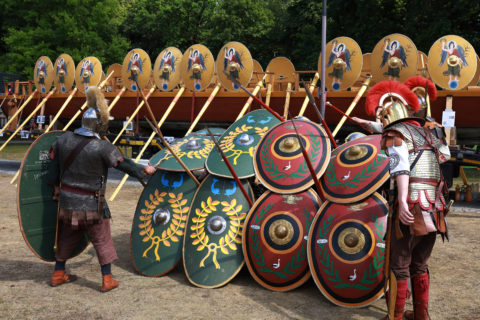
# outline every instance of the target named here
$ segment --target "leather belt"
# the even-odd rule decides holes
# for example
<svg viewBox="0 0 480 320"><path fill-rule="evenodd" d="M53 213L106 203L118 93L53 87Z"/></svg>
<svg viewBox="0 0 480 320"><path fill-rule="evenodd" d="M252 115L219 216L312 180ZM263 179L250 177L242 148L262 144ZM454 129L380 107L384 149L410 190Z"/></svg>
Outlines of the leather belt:
<svg viewBox="0 0 480 320"><path fill-rule="evenodd" d="M68 186L62 184L60 187L61 190L63 190L74 193L86 195L90 195L96 197L99 195L95 192L82 189Z"/></svg>
<svg viewBox="0 0 480 320"><path fill-rule="evenodd" d="M435 179L431 178L412 177L411 177L409 178L409 182L414 183L421 183L431 185L436 187L437 186L440 184L440 180Z"/></svg>

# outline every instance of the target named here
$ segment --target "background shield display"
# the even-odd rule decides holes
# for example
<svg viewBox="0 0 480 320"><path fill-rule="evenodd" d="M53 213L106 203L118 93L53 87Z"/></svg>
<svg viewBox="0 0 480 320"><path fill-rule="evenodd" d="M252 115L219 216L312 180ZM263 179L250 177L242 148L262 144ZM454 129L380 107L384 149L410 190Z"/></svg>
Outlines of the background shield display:
<svg viewBox="0 0 480 320"><path fill-rule="evenodd" d="M132 224L131 237L131 253L134 269L139 273L146 276L160 276L165 274L175 267L182 257L183 238L191 203L197 187L196 183L184 172L180 173L157 170L144 189L139 199Z"/></svg>
<svg viewBox="0 0 480 320"><path fill-rule="evenodd" d="M165 91L170 91L174 89L179 83L181 79L181 62L183 57L182 53L178 48L174 47L168 47L161 52L156 59L153 70L154 81L156 85L160 90Z"/></svg>
<svg viewBox="0 0 480 320"><path fill-rule="evenodd" d="M377 192L358 203L344 204L339 204L327 201L323 204L314 220L309 234L308 251L308 259L311 272L316 284L324 296L333 303L345 307L363 307L373 302L383 294L384 278L383 272L385 245L383 238L385 234L388 210L387 203Z"/></svg>
<svg viewBox="0 0 480 320"><path fill-rule="evenodd" d="M181 77L187 88L192 91L202 91L206 89L211 82L215 71L215 65L213 56L209 49L203 45L199 44L195 44L190 47L184 52L181 64Z"/></svg>
<svg viewBox="0 0 480 320"><path fill-rule="evenodd" d="M310 276L307 257L307 243L309 230L314 217L320 206L321 200L313 189L299 193L288 195L277 194L270 191L265 192L256 202L245 219L242 243L245 260L251 275L261 286L274 291L286 291L294 289L307 281Z"/></svg>
<svg viewBox="0 0 480 320"><path fill-rule="evenodd" d="M34 82L37 89L40 93L45 93L49 92L55 80L55 75L53 66L51 60L46 56L42 56L37 59L34 70Z"/></svg>
<svg viewBox="0 0 480 320"><path fill-rule="evenodd" d="M56 140L60 136L65 132L61 131L51 131L42 135L33 142L25 155L21 165L17 191L17 208L21 232L27 245L38 258L47 261L55 261L55 254L53 249L55 242L58 206L58 202L53 199L54 189L51 185L47 184L47 173L52 163L49 157L49 153L51 146ZM79 245L74 251L72 257L77 255L83 251L88 245L88 238L86 234L84 238Z"/></svg>
<svg viewBox="0 0 480 320"><path fill-rule="evenodd" d="M257 145L270 128L281 122L269 112L263 109L259 109L249 113L231 125L223 134L218 141L222 150L240 179L250 177L254 175L253 160L254 151ZM206 161L206 167L209 172L215 175L230 178L234 178L223 160L220 153L216 149L211 151Z"/></svg>
<svg viewBox="0 0 480 320"><path fill-rule="evenodd" d="M83 59L79 62L76 68L75 75L75 80L76 86L80 92L85 93L89 86L94 86L98 85L101 79L103 71L102 70L102 66L100 62L96 57L91 56Z"/></svg>
<svg viewBox="0 0 480 320"><path fill-rule="evenodd" d="M266 70L267 74L265 81L267 83L276 84L280 84L278 89L282 89L282 84L285 84L285 88L287 83L295 83L296 79L295 68L293 64L288 58L284 57L277 57L272 59L267 66Z"/></svg>
<svg viewBox="0 0 480 320"><path fill-rule="evenodd" d="M141 49L137 48L130 51L125 57L122 66L122 79L125 87L129 90L134 92L138 90L146 87L150 79L152 66L150 58L146 52ZM137 84L135 80L137 80L139 88L137 88Z"/></svg>
<svg viewBox="0 0 480 320"><path fill-rule="evenodd" d="M57 89L57 92L61 93L65 93L69 92L72 88L74 83L75 77L75 65L73 60L71 56L65 53L64 53L59 56L55 62L54 68L55 76L55 85Z"/></svg>
<svg viewBox="0 0 480 320"><path fill-rule="evenodd" d="M208 175L197 189L189 215L183 249L183 261L186 274L190 282L198 287L211 288L220 287L233 279L243 266L244 260L241 245L242 230L245 218L250 208L248 202L243 195L240 188L234 180ZM253 193L248 182L244 179L242 183L252 199Z"/></svg>
<svg viewBox="0 0 480 320"><path fill-rule="evenodd" d="M253 64L252 57L247 47L245 47L242 43L233 41L224 45L219 52L216 61L217 76L223 87L230 91L236 91L240 89L231 81L227 77L226 72L242 84L240 85L247 86L252 76L253 70Z"/></svg>
<svg viewBox="0 0 480 320"><path fill-rule="evenodd" d="M108 82L106 90L111 92L112 91L123 88L122 71L122 65L118 63L113 63L115 64L110 65L106 73L108 75L113 72L113 73Z"/></svg>
<svg viewBox="0 0 480 320"><path fill-rule="evenodd" d="M292 121L282 122L271 129L262 139L258 145L254 157L254 166L256 175L265 187L277 193L296 193L307 189L313 185L314 183L302 152L300 142L295 131L297 130L304 147L307 153L318 178L323 174L329 162L331 150L330 142L323 128L319 125L313 122L305 120L292 120L296 123L294 128Z"/></svg>
<svg viewBox="0 0 480 320"><path fill-rule="evenodd" d="M381 148L380 144L381 140L381 135L370 135L357 138L344 144L333 150L328 166L320 180L322 196L331 201L341 203L349 203L358 201L368 196L377 190L389 177L389 158Z"/></svg>

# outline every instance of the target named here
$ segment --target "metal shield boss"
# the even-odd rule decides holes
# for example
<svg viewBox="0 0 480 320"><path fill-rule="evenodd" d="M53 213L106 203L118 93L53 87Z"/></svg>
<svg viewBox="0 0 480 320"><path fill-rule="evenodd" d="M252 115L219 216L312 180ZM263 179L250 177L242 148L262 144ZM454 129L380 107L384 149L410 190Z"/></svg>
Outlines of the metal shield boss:
<svg viewBox="0 0 480 320"><path fill-rule="evenodd" d="M235 180L208 175L203 181L197 190L189 215L183 249L183 260L185 272L190 282L198 287L211 288L219 287L229 282L240 270L244 264L244 260L241 246L244 221L250 207ZM248 182L244 179L242 183L252 199L253 193Z"/></svg>
<svg viewBox="0 0 480 320"><path fill-rule="evenodd" d="M455 90L462 89L469 84L475 75L477 67L477 56L473 47L470 43L463 38L456 35L446 35L437 40L430 49L428 55L428 71L433 81L442 88L448 90Z"/></svg>
<svg viewBox="0 0 480 320"><path fill-rule="evenodd" d="M320 180L322 195L327 199L334 202L343 203L350 203L355 202L367 197L378 189L389 177L389 158L381 148L380 144L381 140L381 135L369 135L349 141L333 150L328 166Z"/></svg>
<svg viewBox="0 0 480 320"><path fill-rule="evenodd" d="M313 189L309 189L300 193L285 195L274 193L270 191L265 192L256 202L245 219L242 242L245 261L252 277L262 286L273 291L286 291L291 290L303 284L310 276L307 257L307 245L308 235L313 219L321 204L321 200Z"/></svg>
<svg viewBox="0 0 480 320"><path fill-rule="evenodd" d="M145 88L150 80L151 72L152 67L150 58L146 52L141 49L137 48L131 50L125 57L122 66L122 79L125 87L129 90L134 92L141 89ZM139 89L137 86L138 83Z"/></svg>
<svg viewBox="0 0 480 320"><path fill-rule="evenodd" d="M377 83L383 80L397 80L395 81L403 82L417 73L418 53L415 45L411 39L404 35L400 34L390 34L379 41L373 49L371 57L371 70L374 82Z"/></svg>
<svg viewBox="0 0 480 320"><path fill-rule="evenodd" d="M137 272L145 276L160 276L166 274L176 266L182 257L183 238L185 233L188 215L197 186L190 176L184 172L170 172L162 170L157 170L144 189L139 199L133 221L131 233L131 249L133 266Z"/></svg>
<svg viewBox="0 0 480 320"><path fill-rule="evenodd" d="M211 82L215 71L215 62L212 54L208 48L200 44L195 44L190 47L184 52L181 64L181 77L187 88L192 91L202 91L206 89Z"/></svg>
<svg viewBox="0 0 480 320"><path fill-rule="evenodd" d="M75 65L73 60L71 56L63 52L56 60L54 65L55 83L56 88L57 92L61 93L65 93L69 92L72 88L74 83L75 77Z"/></svg>
<svg viewBox="0 0 480 320"><path fill-rule="evenodd" d="M325 69L326 79L326 87L332 91L338 91L345 90L354 84L358 78L362 70L363 58L361 49L355 40L348 37L338 37L328 42L325 49L326 53L325 60L326 64ZM318 71L321 76L322 54L321 52L318 62Z"/></svg>
<svg viewBox="0 0 480 320"><path fill-rule="evenodd" d="M174 89L179 83L181 79L181 74L180 69L183 56L182 52L178 48L174 47L168 47L161 52L157 57L153 69L153 73L154 81L156 85L160 90L165 91L170 91Z"/></svg>
<svg viewBox="0 0 480 320"><path fill-rule="evenodd" d="M57 219L58 207L58 202L53 199L54 189L51 185L47 184L47 173L52 163L49 157L50 148L57 138L63 134L63 131L51 131L42 135L35 140L27 151L25 155L21 166L17 190L17 209L21 232L27 245L38 258L47 261L55 261L54 245L55 243ZM81 253L88 245L88 237L85 232L85 236L74 251L72 257Z"/></svg>
<svg viewBox="0 0 480 320"><path fill-rule="evenodd" d="M253 60L248 48L239 42L232 41L224 45L219 52L215 64L216 64L217 76L223 87L230 91L236 91L240 89L231 81L227 77L226 73L238 81L244 86L247 86L252 76L253 70Z"/></svg>
<svg viewBox="0 0 480 320"><path fill-rule="evenodd" d="M76 68L75 75L75 81L77 89L81 92L85 94L89 86L95 86L99 84L102 76L102 66L100 62L96 57L91 56L83 59L79 62Z"/></svg>
<svg viewBox="0 0 480 320"><path fill-rule="evenodd" d="M219 144L239 178L241 179L250 177L254 175L253 158L255 149L262 138L273 126L277 125L280 121L269 112L263 109L259 109L249 113L231 125L223 134L219 140ZM209 172L215 175L230 178L234 178L223 160L220 153L216 149L211 151L206 161L206 167Z"/></svg>
<svg viewBox="0 0 480 320"><path fill-rule="evenodd" d="M347 307L364 307L383 295L384 277L383 273L385 245L383 240L386 230L388 208L386 202L377 192L369 197L359 202L348 204L340 204L327 201L322 205L314 220L309 235L308 250L308 259L311 272L317 286L325 297L336 305Z"/></svg>
<svg viewBox="0 0 480 320"><path fill-rule="evenodd" d="M319 124L306 120L294 120L295 126L289 121L278 124L265 134L255 150L254 161L255 174L265 187L277 193L297 193L307 189L312 186L314 182L303 155L300 143L302 143L318 178L323 174L329 162L331 150L330 142L324 130ZM297 136L297 130L300 139Z"/></svg>
<svg viewBox="0 0 480 320"><path fill-rule="evenodd" d="M41 56L41 57L37 59L34 70L34 75L33 79L34 79L35 86L40 93L44 94L49 92L53 85L55 80L55 74L53 66L51 61L49 57L45 56Z"/></svg>

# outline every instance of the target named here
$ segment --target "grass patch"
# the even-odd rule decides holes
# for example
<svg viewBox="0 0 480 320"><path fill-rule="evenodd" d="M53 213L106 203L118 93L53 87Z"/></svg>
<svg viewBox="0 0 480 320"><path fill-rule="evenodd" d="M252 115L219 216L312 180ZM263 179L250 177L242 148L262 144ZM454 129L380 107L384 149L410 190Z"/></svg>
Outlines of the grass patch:
<svg viewBox="0 0 480 320"><path fill-rule="evenodd" d="M26 152L30 146L30 144L9 144L5 146L5 148L1 151L0 152L0 159L19 161L21 161L23 158Z"/></svg>
<svg viewBox="0 0 480 320"><path fill-rule="evenodd" d="M476 167L464 167L465 174L467 178L469 184L476 183L480 183L480 170ZM459 175L459 176L453 179L453 186L458 185L463 185L463 181L461 175Z"/></svg>

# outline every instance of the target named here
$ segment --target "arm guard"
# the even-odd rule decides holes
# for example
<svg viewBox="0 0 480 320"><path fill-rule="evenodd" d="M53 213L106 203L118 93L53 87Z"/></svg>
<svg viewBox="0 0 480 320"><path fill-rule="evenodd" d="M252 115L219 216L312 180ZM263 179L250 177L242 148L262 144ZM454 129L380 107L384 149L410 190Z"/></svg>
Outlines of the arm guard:
<svg viewBox="0 0 480 320"><path fill-rule="evenodd" d="M134 177L141 179L143 176L143 166L134 162L132 159L128 158L123 158L123 161L119 161L117 165L115 168Z"/></svg>

